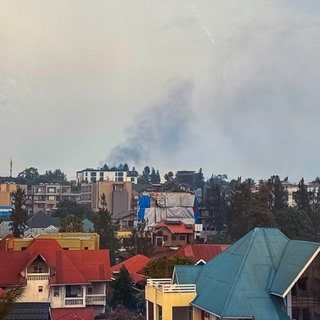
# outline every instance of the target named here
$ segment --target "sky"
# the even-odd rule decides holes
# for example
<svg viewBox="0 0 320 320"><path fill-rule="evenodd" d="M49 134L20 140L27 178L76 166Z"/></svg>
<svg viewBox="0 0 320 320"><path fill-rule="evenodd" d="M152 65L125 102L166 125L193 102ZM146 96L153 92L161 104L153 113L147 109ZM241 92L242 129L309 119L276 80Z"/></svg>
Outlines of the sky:
<svg viewBox="0 0 320 320"><path fill-rule="evenodd" d="M0 175L8 177L10 158L13 162L13 176L31 166L38 168L40 173L59 168L71 179L75 178L76 171L90 167L99 168L105 163L110 166L125 163L141 171L147 165L159 170L162 177L168 171L202 169L206 179L213 174L226 174L230 180L239 177L260 180L276 175L297 183L302 176L309 182L320 175L320 149L317 144L320 134L320 8L318 0L134 0L0 0Z"/></svg>

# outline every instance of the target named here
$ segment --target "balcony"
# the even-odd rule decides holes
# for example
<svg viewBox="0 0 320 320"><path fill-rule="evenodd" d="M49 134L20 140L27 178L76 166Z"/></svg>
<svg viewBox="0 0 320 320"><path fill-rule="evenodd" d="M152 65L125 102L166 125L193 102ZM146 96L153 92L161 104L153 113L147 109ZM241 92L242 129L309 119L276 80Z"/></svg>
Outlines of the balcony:
<svg viewBox="0 0 320 320"><path fill-rule="evenodd" d="M106 295L104 294L87 294L86 299L86 305L105 305L106 303Z"/></svg>
<svg viewBox="0 0 320 320"><path fill-rule="evenodd" d="M66 297L65 300L65 306L71 306L69 307L80 306L84 306L84 301L83 297Z"/></svg>
<svg viewBox="0 0 320 320"><path fill-rule="evenodd" d="M171 279L147 279L147 286L150 286L155 289L161 293L196 293L196 285L194 284L172 284Z"/></svg>
<svg viewBox="0 0 320 320"><path fill-rule="evenodd" d="M45 280L49 280L50 274L48 273L27 273L26 277L28 281L34 281Z"/></svg>

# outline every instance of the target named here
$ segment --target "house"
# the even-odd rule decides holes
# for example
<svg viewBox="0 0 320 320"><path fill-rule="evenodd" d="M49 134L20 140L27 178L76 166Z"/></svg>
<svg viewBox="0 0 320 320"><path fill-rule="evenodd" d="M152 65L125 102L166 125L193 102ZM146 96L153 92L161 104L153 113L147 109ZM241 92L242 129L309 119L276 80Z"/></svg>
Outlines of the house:
<svg viewBox="0 0 320 320"><path fill-rule="evenodd" d="M188 244L180 248L175 252L174 256L187 257L191 258L196 264L201 263L206 263L222 252L227 249L230 245L224 244L196 244L192 243L194 244Z"/></svg>
<svg viewBox="0 0 320 320"><path fill-rule="evenodd" d="M147 320L175 320L187 317L192 314L192 320L243 319L268 320L293 319L300 320L320 318L320 255L319 257L320 243L295 240L291 240L276 228L256 228L204 265L190 266L175 266L172 279L148 279L146 288Z"/></svg>
<svg viewBox="0 0 320 320"><path fill-rule="evenodd" d="M6 289L15 286L24 286L24 292L20 302L45 302L50 304L54 320L59 319L53 315L57 312L62 319L61 313L70 313L74 307L79 312L92 314L92 317L83 319L93 319L93 316L105 312L107 288L107 284L111 279L109 252L108 250L64 250L55 239L35 239L25 250L20 251L0 250L0 287Z"/></svg>
<svg viewBox="0 0 320 320"><path fill-rule="evenodd" d="M53 217L50 215L42 211L38 211L38 212L34 214L28 219L27 224L27 225L29 229L25 232L25 237L27 232L29 234L33 236L34 236L41 233L44 233L45 229L51 226L55 227L57 232L55 233L57 233L60 227L60 218L58 217Z"/></svg>
<svg viewBox="0 0 320 320"><path fill-rule="evenodd" d="M193 224L185 224L180 221L163 221L160 223L156 224L152 231L152 239L154 246L159 247L179 247L183 246L187 244L193 243L194 239L194 231Z"/></svg>
<svg viewBox="0 0 320 320"><path fill-rule="evenodd" d="M125 260L111 267L112 277L115 278L119 273L122 266L126 266L125 267L128 271L133 282L133 283L137 283L145 279L146 278L143 274L142 272L144 268L150 260L149 258L143 255L139 254L136 255Z"/></svg>

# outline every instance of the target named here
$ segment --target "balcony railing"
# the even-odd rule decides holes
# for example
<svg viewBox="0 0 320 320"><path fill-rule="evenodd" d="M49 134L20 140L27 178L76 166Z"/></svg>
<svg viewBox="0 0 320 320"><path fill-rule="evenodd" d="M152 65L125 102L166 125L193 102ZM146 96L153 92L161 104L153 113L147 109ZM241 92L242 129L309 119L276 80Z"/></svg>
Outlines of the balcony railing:
<svg viewBox="0 0 320 320"><path fill-rule="evenodd" d="M50 274L48 273L29 273L26 276L28 281L29 280L48 280L50 276Z"/></svg>
<svg viewBox="0 0 320 320"><path fill-rule="evenodd" d="M83 297L79 297L77 298L73 297L71 298L65 298L65 305L68 306L82 305L84 304Z"/></svg>
<svg viewBox="0 0 320 320"><path fill-rule="evenodd" d="M104 294L92 294L88 295L87 293L86 299L86 303L87 305L94 304L105 304L106 302L106 295Z"/></svg>
<svg viewBox="0 0 320 320"><path fill-rule="evenodd" d="M194 284L172 284L171 279L147 279L147 285L153 287L159 291L163 293L192 293L196 292L196 285Z"/></svg>

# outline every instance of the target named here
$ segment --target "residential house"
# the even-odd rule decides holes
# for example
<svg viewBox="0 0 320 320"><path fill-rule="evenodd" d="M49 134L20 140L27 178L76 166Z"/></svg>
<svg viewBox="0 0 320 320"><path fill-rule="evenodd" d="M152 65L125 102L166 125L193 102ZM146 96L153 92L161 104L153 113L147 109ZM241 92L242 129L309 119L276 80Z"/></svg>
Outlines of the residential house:
<svg viewBox="0 0 320 320"><path fill-rule="evenodd" d="M0 288L6 289L15 286L24 286L24 292L20 302L46 302L50 304L54 320L59 319L55 316L55 309L61 319L61 313L70 313L70 307L86 313L92 314L87 319L93 319L94 316L105 312L107 288L107 284L111 279L110 263L108 250L64 250L55 239L34 239L30 245L24 250L20 251L8 250L0 250Z"/></svg>
<svg viewBox="0 0 320 320"><path fill-rule="evenodd" d="M319 257L320 243L295 240L291 240L279 230L274 228L256 228L204 265L192 266L175 266L172 279L148 279L146 290L147 312L147 320L166 320L189 319L198 320L241 319L268 320L293 319L297 320L314 319L320 319L320 255Z"/></svg>
<svg viewBox="0 0 320 320"><path fill-rule="evenodd" d="M140 254L138 254L125 260L111 267L112 277L112 278L116 278L119 273L122 266L126 266L125 267L128 271L133 282L133 283L137 283L145 279L146 277L142 272L145 267L150 260L150 258Z"/></svg>
<svg viewBox="0 0 320 320"><path fill-rule="evenodd" d="M195 263L196 264L202 263L206 263L228 248L231 245L225 244L198 244L192 243L194 244L188 244L180 248L176 251L175 250L174 256L187 257L192 259Z"/></svg>
<svg viewBox="0 0 320 320"><path fill-rule="evenodd" d="M58 217L53 217L49 214L46 213L42 211L39 211L31 216L28 220L27 223L28 228L25 233L24 236L35 236L42 233L46 233L49 231L56 233L58 233L58 232L60 228L60 218ZM54 227L54 230L53 228L49 227Z"/></svg>
<svg viewBox="0 0 320 320"><path fill-rule="evenodd" d="M187 244L194 243L194 224L185 224L180 221L162 221L155 226L152 230L152 235L153 233L152 239L153 245L157 247L181 247Z"/></svg>

